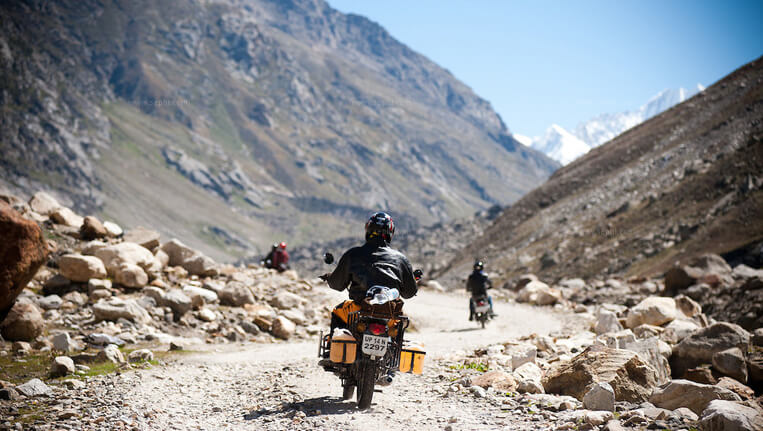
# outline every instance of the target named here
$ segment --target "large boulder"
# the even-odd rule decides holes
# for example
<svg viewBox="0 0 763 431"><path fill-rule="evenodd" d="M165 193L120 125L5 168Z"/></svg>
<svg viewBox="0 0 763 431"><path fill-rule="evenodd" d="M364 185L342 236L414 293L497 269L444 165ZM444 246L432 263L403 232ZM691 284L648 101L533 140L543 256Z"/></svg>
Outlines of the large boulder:
<svg viewBox="0 0 763 431"><path fill-rule="evenodd" d="M92 308L96 322L104 320L111 321L117 321L120 317L138 323L145 323L150 322L151 318L147 311L142 307L133 299L123 300L119 298L112 298L108 300L102 300L92 306Z"/></svg>
<svg viewBox="0 0 763 431"><path fill-rule="evenodd" d="M44 192L38 192L30 199L29 204L30 208L37 213L47 216L54 212L56 210L61 207L58 201L50 195Z"/></svg>
<svg viewBox="0 0 763 431"><path fill-rule="evenodd" d="M251 291L247 286L240 282L232 281L227 283L225 287L218 295L222 305L235 306L239 307L248 304L254 304L255 300Z"/></svg>
<svg viewBox="0 0 763 431"><path fill-rule="evenodd" d="M45 325L42 315L37 307L31 303L23 302L19 302L14 305L0 325L0 333L5 340L14 341L32 341L43 332Z"/></svg>
<svg viewBox="0 0 763 431"><path fill-rule="evenodd" d="M187 246L177 239L173 239L162 245L161 248L169 257L169 266L182 266L185 261L198 253L193 249Z"/></svg>
<svg viewBox="0 0 763 431"><path fill-rule="evenodd" d="M107 277L107 272L103 263L99 258L92 256L87 256L76 254L66 254L59 258L58 263L61 275L72 281L79 282L86 282L92 278L101 279Z"/></svg>
<svg viewBox="0 0 763 431"><path fill-rule="evenodd" d="M127 263L123 263L115 270L114 281L118 284L126 287L135 288L140 288L146 285L149 281L149 277L142 267L134 264Z"/></svg>
<svg viewBox="0 0 763 431"><path fill-rule="evenodd" d="M539 305L552 305L558 302L562 299L561 294L557 289L552 289L545 283L538 281L529 281L518 293L516 300L518 302L524 302Z"/></svg>
<svg viewBox="0 0 763 431"><path fill-rule="evenodd" d="M648 364L654 369L656 374L657 384L663 384L671 379L671 369L669 363L669 359L672 353L672 349L668 344L656 337L643 338L645 339L631 340L625 342L621 348L635 352Z"/></svg>
<svg viewBox="0 0 763 431"><path fill-rule="evenodd" d="M512 391L516 390L517 384L515 380L511 375L499 370L492 371L489 371L476 377L471 380L472 385L478 386L487 389L488 387L492 387L501 391Z"/></svg>
<svg viewBox="0 0 763 431"><path fill-rule="evenodd" d="M741 401L740 397L729 390L712 385L702 384L687 380L679 379L667 383L656 389L649 399L651 403L658 407L673 410L683 407L688 408L698 415L702 414L706 406L714 400Z"/></svg>
<svg viewBox="0 0 763 431"><path fill-rule="evenodd" d="M23 218L4 201L0 201L0 262L0 322L2 322L6 315L12 307L17 296L34 276L38 269L45 261L47 257L47 246L41 230L37 224Z"/></svg>
<svg viewBox="0 0 763 431"><path fill-rule="evenodd" d="M532 362L528 362L516 368L513 372L513 376L517 382L517 391L523 393L539 394L545 392L542 381L543 373L539 366Z"/></svg>
<svg viewBox="0 0 763 431"><path fill-rule="evenodd" d="M160 305L169 307L172 310L176 317L179 317L191 310L192 306L191 298L189 298L181 289L171 289L162 296Z"/></svg>
<svg viewBox="0 0 763 431"><path fill-rule="evenodd" d="M73 361L70 357L64 356L58 356L52 361L49 373L51 377L61 377L65 376L69 374L73 374L76 370L75 365Z"/></svg>
<svg viewBox="0 0 763 431"><path fill-rule="evenodd" d="M278 316L273 322L271 328L271 333L275 336L284 339L288 339L293 336L296 329L296 325L288 319L282 316Z"/></svg>
<svg viewBox="0 0 763 431"><path fill-rule="evenodd" d="M160 263L149 250L137 244L128 242L123 242L98 249L95 253L95 256L102 260L109 274L113 277L119 273L121 265L126 264L136 265L142 268L147 275L151 276L160 272L162 268Z"/></svg>
<svg viewBox="0 0 763 431"><path fill-rule="evenodd" d="M108 232L101 222L96 218L92 216L86 216L80 228L80 239L88 241L108 236Z"/></svg>
<svg viewBox="0 0 763 431"><path fill-rule="evenodd" d="M290 292L286 291L280 291L272 297L270 301L270 305L279 309L287 309L296 308L304 305L307 301L306 299L300 296Z"/></svg>
<svg viewBox="0 0 763 431"><path fill-rule="evenodd" d="M674 377L683 377L687 370L705 364L712 363L713 354L735 347L747 352L750 341L750 334L738 325L724 322L719 322L700 330L685 338L673 348L673 354L670 360L670 365Z"/></svg>
<svg viewBox="0 0 763 431"><path fill-rule="evenodd" d="M214 260L202 254L197 253L184 261L182 265L189 273L189 274L201 276L215 276L219 274L219 266Z"/></svg>
<svg viewBox="0 0 763 431"><path fill-rule="evenodd" d="M713 368L720 373L730 377L742 383L746 383L748 378L747 365L744 353L737 347L735 347L715 353L712 357Z"/></svg>
<svg viewBox="0 0 763 431"><path fill-rule="evenodd" d="M697 282L703 275L702 271L696 268L685 266L677 266L670 269L665 273L664 278L665 288L663 293L667 296L675 296Z"/></svg>
<svg viewBox="0 0 763 431"><path fill-rule="evenodd" d="M673 320L677 317L677 307L674 299L666 297L647 297L634 307L629 310L626 321L627 328L634 328L640 325L645 324L660 326Z"/></svg>
<svg viewBox="0 0 763 431"><path fill-rule="evenodd" d="M147 249L152 250L160 246L160 234L156 231L140 226L130 230L124 234L124 241L138 244Z"/></svg>
<svg viewBox="0 0 763 431"><path fill-rule="evenodd" d="M54 223L79 229L82 225L85 219L79 215L75 213L70 209L66 207L59 207L50 214L50 218Z"/></svg>
<svg viewBox="0 0 763 431"><path fill-rule="evenodd" d="M699 423L701 431L756 431L763 430L763 417L758 410L732 401L720 400L712 400L703 411Z"/></svg>
<svg viewBox="0 0 763 431"><path fill-rule="evenodd" d="M657 384L657 378L655 370L641 359L637 353L629 350L613 349L594 344L569 361L563 362L551 368L546 374L543 380L543 385L546 392L573 396L579 400L583 399L590 385L596 382L606 382L613 388L617 401L641 402L647 399Z"/></svg>

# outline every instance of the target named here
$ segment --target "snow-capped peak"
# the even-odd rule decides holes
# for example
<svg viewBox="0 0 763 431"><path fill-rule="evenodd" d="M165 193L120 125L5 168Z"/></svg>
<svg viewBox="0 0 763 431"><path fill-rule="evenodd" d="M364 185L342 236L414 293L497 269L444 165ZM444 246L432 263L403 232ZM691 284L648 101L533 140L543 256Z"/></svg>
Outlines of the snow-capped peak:
<svg viewBox="0 0 763 431"><path fill-rule="evenodd" d="M563 164L567 164L581 155L586 153L590 148L587 144L576 137L562 127L556 124L552 124L546 131L542 138L534 140L531 146Z"/></svg>

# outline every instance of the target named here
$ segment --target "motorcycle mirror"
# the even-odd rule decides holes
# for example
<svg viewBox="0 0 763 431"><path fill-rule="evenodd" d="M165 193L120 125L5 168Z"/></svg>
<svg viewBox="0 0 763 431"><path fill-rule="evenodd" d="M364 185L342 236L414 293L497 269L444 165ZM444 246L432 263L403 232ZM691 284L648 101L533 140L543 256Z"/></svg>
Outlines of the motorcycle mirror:
<svg viewBox="0 0 763 431"><path fill-rule="evenodd" d="M332 264L334 261L334 257L332 253L328 252L324 254L324 262L327 264Z"/></svg>
<svg viewBox="0 0 763 431"><path fill-rule="evenodd" d="M423 276L423 271L420 269L416 269L413 273L415 280L420 280Z"/></svg>

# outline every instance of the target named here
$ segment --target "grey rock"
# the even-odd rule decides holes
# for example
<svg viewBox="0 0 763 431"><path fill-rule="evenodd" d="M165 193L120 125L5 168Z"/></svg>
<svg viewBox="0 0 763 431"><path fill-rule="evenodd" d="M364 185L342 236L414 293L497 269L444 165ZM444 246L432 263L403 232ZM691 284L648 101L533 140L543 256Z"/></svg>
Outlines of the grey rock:
<svg viewBox="0 0 763 431"><path fill-rule="evenodd" d="M23 395L28 397L45 396L49 396L53 394L53 390L49 387L39 379L34 378L21 385L15 387L16 391Z"/></svg>
<svg viewBox="0 0 763 431"><path fill-rule="evenodd" d="M748 378L747 365L744 354L739 348L735 347L733 348L714 353L712 359L713 368L719 372L736 380L743 383L746 383Z"/></svg>
<svg viewBox="0 0 763 431"><path fill-rule="evenodd" d="M117 346L113 344L109 344L102 350L97 354L97 360L103 362L110 362L118 364L126 363L125 362L124 356Z"/></svg>
<svg viewBox="0 0 763 431"><path fill-rule="evenodd" d="M703 364L711 363L714 354L721 351L736 347L743 351L747 351L750 341L750 334L738 325L720 322L698 331L687 337L674 347L670 361L670 365L674 376L681 377L688 369L697 367Z"/></svg>
<svg viewBox="0 0 763 431"><path fill-rule="evenodd" d="M53 294L55 295L50 295L43 297L38 300L38 305L41 309L46 310L54 310L59 308L63 302L60 296Z"/></svg>
<svg viewBox="0 0 763 431"><path fill-rule="evenodd" d="M189 298L181 289L171 289L163 295L161 302L162 306L170 307L177 318L191 310L192 306L191 298Z"/></svg>
<svg viewBox="0 0 763 431"><path fill-rule="evenodd" d="M99 321L103 320L116 321L121 317L136 323L147 323L152 319L146 310L138 305L136 301L132 299L124 300L117 298L100 301L93 305L92 309L96 320Z"/></svg>
<svg viewBox="0 0 763 431"><path fill-rule="evenodd" d="M588 390L583 398L583 406L587 409L591 410L614 411L615 395L614 391L608 383L602 382L597 382L592 384L589 390Z"/></svg>
<svg viewBox="0 0 763 431"><path fill-rule="evenodd" d="M153 353L147 349L140 349L129 353L128 356L128 361L132 363L136 362L153 361L154 357Z"/></svg>
<svg viewBox="0 0 763 431"><path fill-rule="evenodd" d="M242 306L246 304L254 304L255 302L254 297L250 289L241 282L232 281L227 283L225 288L219 293L219 297L221 305L238 306Z"/></svg>
<svg viewBox="0 0 763 431"><path fill-rule="evenodd" d="M648 400L656 406L670 410L674 410L681 407L688 408L697 414L702 414L706 406L713 400L741 401L740 397L731 391L715 386L697 383L687 380L678 379L670 382L657 388Z"/></svg>
<svg viewBox="0 0 763 431"><path fill-rule="evenodd" d="M55 357L51 365L50 372L51 377L60 377L65 376L69 374L74 374L76 370L75 365L73 361L70 357L64 356Z"/></svg>
<svg viewBox="0 0 763 431"><path fill-rule="evenodd" d="M124 234L124 241L138 244L147 249L152 250L160 246L160 234L156 231L139 226L130 230Z"/></svg>
<svg viewBox="0 0 763 431"><path fill-rule="evenodd" d="M756 409L739 404L735 402L723 400L713 400L707 406L702 413L699 423L702 431L758 431L763 429L763 419L760 413Z"/></svg>

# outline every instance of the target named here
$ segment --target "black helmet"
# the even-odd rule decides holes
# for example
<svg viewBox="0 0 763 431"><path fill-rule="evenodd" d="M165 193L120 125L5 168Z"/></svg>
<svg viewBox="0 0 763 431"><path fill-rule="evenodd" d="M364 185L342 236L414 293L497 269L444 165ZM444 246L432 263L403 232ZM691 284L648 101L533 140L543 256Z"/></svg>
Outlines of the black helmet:
<svg viewBox="0 0 763 431"><path fill-rule="evenodd" d="M387 213L381 212L377 212L370 217L365 226L365 237L367 242L372 239L381 237L387 243L391 242L395 231L395 226L393 220Z"/></svg>
<svg viewBox="0 0 763 431"><path fill-rule="evenodd" d="M478 260L476 261L475 262L473 268L475 271L479 271L483 270L484 266L483 262L479 260Z"/></svg>

